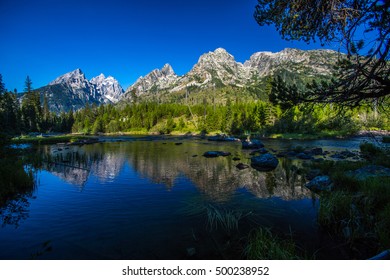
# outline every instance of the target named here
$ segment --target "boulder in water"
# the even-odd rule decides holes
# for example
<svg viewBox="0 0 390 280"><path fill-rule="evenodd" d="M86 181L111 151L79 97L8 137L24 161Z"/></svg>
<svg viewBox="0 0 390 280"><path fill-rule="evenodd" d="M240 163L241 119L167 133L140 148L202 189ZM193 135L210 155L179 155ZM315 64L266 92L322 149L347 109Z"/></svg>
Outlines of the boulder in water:
<svg viewBox="0 0 390 280"><path fill-rule="evenodd" d="M303 152L299 153L296 155L297 158L305 160L313 159L314 158L310 155Z"/></svg>
<svg viewBox="0 0 390 280"><path fill-rule="evenodd" d="M277 167L278 163L278 159L273 155L269 153L254 157L251 158L251 166L255 169L261 171L269 171L273 170Z"/></svg>
<svg viewBox="0 0 390 280"><path fill-rule="evenodd" d="M203 156L207 158L213 158L221 156L225 157L231 155L231 153L230 152L216 151L208 151L204 153Z"/></svg>
<svg viewBox="0 0 390 280"><path fill-rule="evenodd" d="M322 176L318 176L314 178L308 183L305 186L309 189L313 191L331 191L333 187L332 181L331 180L329 176L323 175Z"/></svg>
<svg viewBox="0 0 390 280"><path fill-rule="evenodd" d="M238 142L241 140L238 138L234 138L236 137L229 136L225 134L218 134L214 136L211 136L207 139L210 141L227 142Z"/></svg>

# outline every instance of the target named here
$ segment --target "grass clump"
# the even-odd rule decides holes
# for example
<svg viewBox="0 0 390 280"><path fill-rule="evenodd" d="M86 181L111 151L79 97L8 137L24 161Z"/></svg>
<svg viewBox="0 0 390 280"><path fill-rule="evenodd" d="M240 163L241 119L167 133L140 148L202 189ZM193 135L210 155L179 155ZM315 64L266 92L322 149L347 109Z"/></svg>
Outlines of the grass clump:
<svg viewBox="0 0 390 280"><path fill-rule="evenodd" d="M384 147L380 147L371 143L369 143L365 142L360 145L361 154L369 161L374 164L381 165L386 167L390 167L390 153L389 149L385 149Z"/></svg>
<svg viewBox="0 0 390 280"><path fill-rule="evenodd" d="M371 143L365 142L361 144L360 145L360 150L363 155L367 157L373 157L378 156L383 153L382 152L380 148L373 144Z"/></svg>
<svg viewBox="0 0 390 280"><path fill-rule="evenodd" d="M333 232L339 232L342 228L342 224L348 223L349 220L351 220L351 215L350 211L352 202L352 196L346 192L340 191L335 191L331 193L322 196L320 201L320 205L318 213L318 221L321 226L325 228L329 229Z"/></svg>
<svg viewBox="0 0 390 280"><path fill-rule="evenodd" d="M358 182L358 187L359 191L363 193L367 197L371 198L376 207L375 210L378 211L382 210L390 201L390 177L372 177L362 181Z"/></svg>
<svg viewBox="0 0 390 280"><path fill-rule="evenodd" d="M317 169L321 170L321 174L328 175L332 177L336 177L339 176L344 175L349 171L355 170L364 166L368 163L364 161L341 161L325 160L323 161L310 163L310 168Z"/></svg>
<svg viewBox="0 0 390 280"><path fill-rule="evenodd" d="M390 167L390 160L389 151L371 143L363 143L360 145L361 153L366 160L360 161L327 161L312 163L310 168L315 168L320 170L322 174L330 176L334 187L332 192L322 194L320 198L320 205L318 213L318 222L320 226L334 236L338 238L344 239L351 249L355 252L360 252L357 258L369 258L371 253L379 252L390 247L390 239L389 235L390 229L390 175L387 175L384 167Z"/></svg>
<svg viewBox="0 0 390 280"><path fill-rule="evenodd" d="M379 221L376 225L375 229L378 235L380 242L380 250L390 249L390 246L390 204L389 202L382 210L379 215Z"/></svg>
<svg viewBox="0 0 390 280"><path fill-rule="evenodd" d="M265 228L260 228L255 230L250 233L248 242L245 248L244 253L247 259L260 260L258 259L273 260L287 260L300 259L297 253L297 247L295 243L290 239L285 240L273 234L269 229Z"/></svg>
<svg viewBox="0 0 390 280"><path fill-rule="evenodd" d="M227 232L232 232L230 231L238 230L239 223L242 219L251 214L251 212L245 214L243 211L237 210L220 209L212 205L208 205L210 206L206 208L207 216L207 227L211 230L221 228Z"/></svg>
<svg viewBox="0 0 390 280"><path fill-rule="evenodd" d="M355 177L351 176L349 176L347 172L352 170L342 171L343 170L338 170L331 174L332 181L334 182L334 188L337 190L355 192L359 190L359 186L360 182Z"/></svg>
<svg viewBox="0 0 390 280"><path fill-rule="evenodd" d="M368 251L373 252L382 250L390 247L390 239L389 235L390 229L390 177L369 177L363 180L358 180L346 174L339 173L333 177L335 187L335 191L321 195L318 216L318 224L332 234L346 240L350 247L355 249L359 247L363 244L369 244ZM363 255L363 257L371 257L368 255Z"/></svg>

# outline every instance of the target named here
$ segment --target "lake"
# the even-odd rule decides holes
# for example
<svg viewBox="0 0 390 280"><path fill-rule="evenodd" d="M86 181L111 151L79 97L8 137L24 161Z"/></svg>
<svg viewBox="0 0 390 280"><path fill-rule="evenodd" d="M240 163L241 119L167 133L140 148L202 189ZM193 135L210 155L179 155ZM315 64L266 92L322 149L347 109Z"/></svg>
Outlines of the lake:
<svg viewBox="0 0 390 280"><path fill-rule="evenodd" d="M30 195L20 195L19 199L2 206L0 236L0 259L238 259L242 258L247 235L256 228L265 227L282 236L293 238L301 248L317 258L348 258L337 251L337 244L319 229L316 221L319 201L317 196L304 187L305 177L299 171L303 161L280 158L278 167L270 172L263 172L250 168L241 171L236 166L239 162L250 164L250 151L241 149L241 143L212 142L200 139L141 137L104 138L105 142L80 146L52 145L43 146L27 151L43 157L42 167L36 170L37 185ZM264 140L265 148L282 151L294 146L321 147L328 151L358 150L362 138L343 140L292 141L282 140ZM205 151L230 151L231 157L206 158L202 156Z"/></svg>

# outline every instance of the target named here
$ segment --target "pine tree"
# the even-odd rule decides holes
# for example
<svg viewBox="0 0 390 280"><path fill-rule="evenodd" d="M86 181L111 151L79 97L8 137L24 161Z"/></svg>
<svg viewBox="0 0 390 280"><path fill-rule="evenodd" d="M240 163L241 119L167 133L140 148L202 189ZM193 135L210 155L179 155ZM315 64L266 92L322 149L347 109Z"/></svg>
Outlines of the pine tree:
<svg viewBox="0 0 390 280"><path fill-rule="evenodd" d="M29 76L27 76L25 82L25 86L24 91L27 93L31 93L33 88L32 87L32 82Z"/></svg>
<svg viewBox="0 0 390 280"><path fill-rule="evenodd" d="M22 103L22 114L24 129L26 132L37 131L41 131L42 115L42 109L40 100L40 96L38 92L34 92L32 86L32 82L29 76L27 76L25 82L25 92Z"/></svg>
<svg viewBox="0 0 390 280"><path fill-rule="evenodd" d="M0 75L0 95L4 94L6 92L5 85L3 82L3 78L1 73Z"/></svg>
<svg viewBox="0 0 390 280"><path fill-rule="evenodd" d="M44 94L43 99L43 105L42 112L43 116L41 117L43 117L43 121L45 124L45 126L47 126L49 122L50 116L50 111L48 101L46 94Z"/></svg>

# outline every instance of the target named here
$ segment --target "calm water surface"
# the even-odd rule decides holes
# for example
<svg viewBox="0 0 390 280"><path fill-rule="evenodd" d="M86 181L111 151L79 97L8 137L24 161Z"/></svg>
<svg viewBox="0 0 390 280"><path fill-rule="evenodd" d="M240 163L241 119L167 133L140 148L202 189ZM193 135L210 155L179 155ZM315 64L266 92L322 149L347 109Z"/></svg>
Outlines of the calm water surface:
<svg viewBox="0 0 390 280"><path fill-rule="evenodd" d="M44 156L46 161L37 173L37 186L31 197L18 201L16 206L3 212L2 218L3 225L0 229L0 259L189 259L237 259L243 257L242 252L249 232L257 227L265 226L280 234L293 236L301 247L321 258L333 258L329 243L325 235L321 233L316 224L318 199L303 186L305 179L297 171L303 162L280 159L278 168L271 172L260 172L251 168L239 171L235 166L239 162L250 164L249 151L242 151L240 143L218 143L201 140L182 140L179 146L175 140L155 140L151 141L126 139L122 142L111 142L69 147L55 145L42 147L36 152ZM267 148L282 150L294 145L317 146L332 150L358 149L361 139L347 141L330 140L298 142L270 140L264 141ZM211 150L229 151L233 156L206 159L202 154ZM231 217L234 221L229 227L216 217ZM234 161L232 157L239 157L240 161Z"/></svg>

